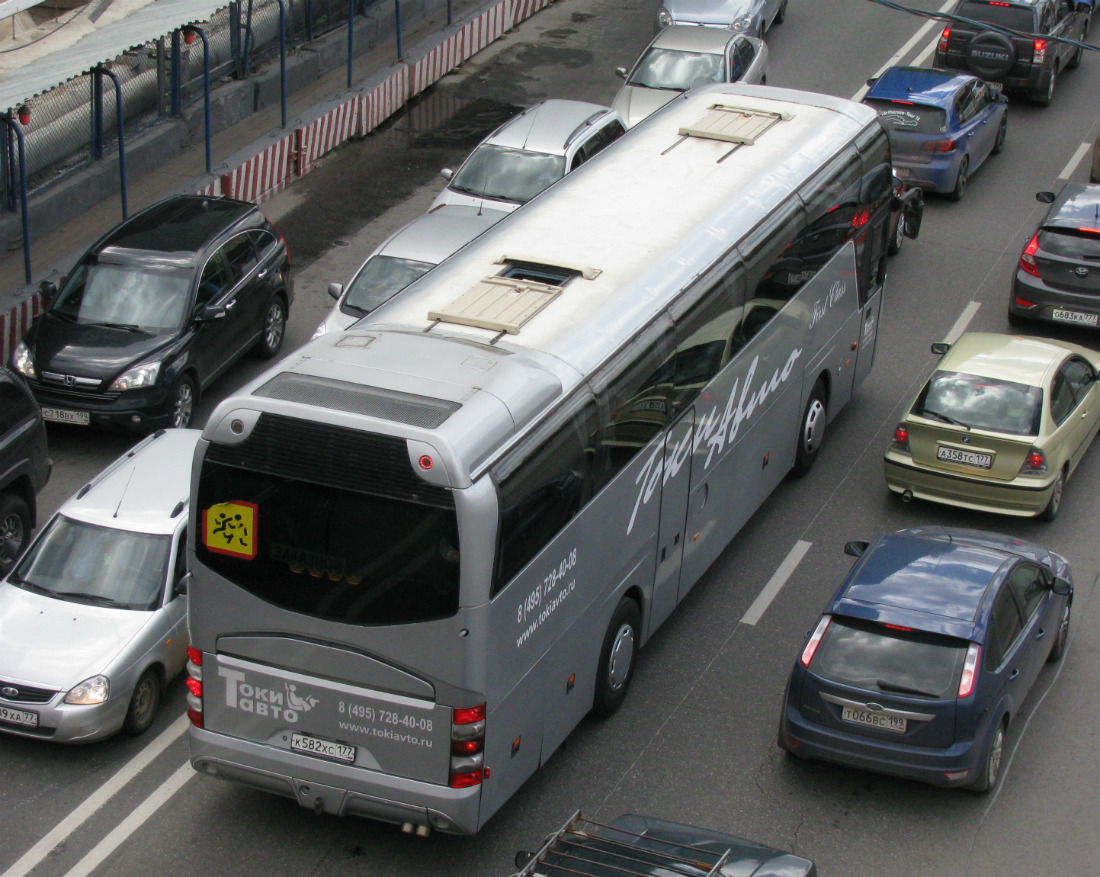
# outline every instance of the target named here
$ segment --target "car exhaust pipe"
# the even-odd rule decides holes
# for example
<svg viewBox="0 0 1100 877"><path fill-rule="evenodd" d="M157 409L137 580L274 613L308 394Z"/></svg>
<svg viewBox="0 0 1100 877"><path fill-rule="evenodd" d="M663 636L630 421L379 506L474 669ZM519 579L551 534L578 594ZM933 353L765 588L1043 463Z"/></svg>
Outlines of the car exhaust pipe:
<svg viewBox="0 0 1100 877"><path fill-rule="evenodd" d="M912 500L913 494L911 489L907 489L902 492L901 496L902 502L908 503Z"/></svg>

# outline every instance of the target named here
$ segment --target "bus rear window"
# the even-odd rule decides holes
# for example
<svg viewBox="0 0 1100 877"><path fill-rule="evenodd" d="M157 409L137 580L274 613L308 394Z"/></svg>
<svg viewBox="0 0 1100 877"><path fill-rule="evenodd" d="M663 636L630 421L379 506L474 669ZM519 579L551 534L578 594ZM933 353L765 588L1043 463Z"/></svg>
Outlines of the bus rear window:
<svg viewBox="0 0 1100 877"><path fill-rule="evenodd" d="M198 560L246 591L281 608L315 617L359 625L403 624L449 617L458 610L459 574L456 510L414 501L381 497L248 470L205 460L199 485L200 537L195 541Z"/></svg>

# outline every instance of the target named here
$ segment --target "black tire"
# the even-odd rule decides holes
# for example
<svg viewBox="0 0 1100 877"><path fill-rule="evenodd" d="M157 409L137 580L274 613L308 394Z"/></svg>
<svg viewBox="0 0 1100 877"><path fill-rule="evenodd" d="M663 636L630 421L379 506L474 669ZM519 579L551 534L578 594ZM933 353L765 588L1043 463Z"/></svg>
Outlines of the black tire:
<svg viewBox="0 0 1100 877"><path fill-rule="evenodd" d="M986 753L981 771L971 787L974 792L986 793L994 789L1001 776L1001 767L1004 751L1004 740L1007 723L1006 718L1002 718L999 723Z"/></svg>
<svg viewBox="0 0 1100 877"><path fill-rule="evenodd" d="M1059 627L1054 639L1047 661L1053 663L1058 661L1063 657L1068 643L1071 615L1071 603L1067 600L1064 609L1062 617L1059 622Z"/></svg>
<svg viewBox="0 0 1100 877"><path fill-rule="evenodd" d="M1076 51L1066 65L1070 69L1074 69L1078 68L1081 62L1083 54L1083 47L1078 47ZM1084 39L1084 33L1081 38Z"/></svg>
<svg viewBox="0 0 1100 877"><path fill-rule="evenodd" d="M808 401L801 420L798 437L795 463L791 471L797 478L809 472L813 465L824 438L825 423L827 419L827 407L825 387L820 378L815 385Z"/></svg>
<svg viewBox="0 0 1100 877"><path fill-rule="evenodd" d="M893 227L887 249L888 255L895 255L899 253L902 248L905 238L905 218L903 209L898 212L897 218Z"/></svg>
<svg viewBox="0 0 1100 877"><path fill-rule="evenodd" d="M1059 474L1053 485L1053 490L1049 502L1039 516L1040 520L1047 522L1054 521L1059 513L1063 498L1066 479L1064 468Z"/></svg>
<svg viewBox="0 0 1100 877"><path fill-rule="evenodd" d="M1032 101L1040 106L1048 106L1052 103L1053 95L1055 90L1057 75L1057 66L1052 68L1046 91L1033 93L1031 95Z"/></svg>
<svg viewBox="0 0 1100 877"><path fill-rule="evenodd" d="M0 576L6 575L12 569L29 542L32 525L30 510L22 498L13 494L5 493L0 495Z"/></svg>
<svg viewBox="0 0 1100 877"><path fill-rule="evenodd" d="M964 156L957 175L954 187L948 194L948 198L955 201L960 201L963 197L968 186L969 156Z"/></svg>
<svg viewBox="0 0 1100 877"><path fill-rule="evenodd" d="M169 425L174 428L186 428L190 425L198 399L198 392L195 382L189 374L181 374L176 380L172 388L169 401Z"/></svg>
<svg viewBox="0 0 1100 877"><path fill-rule="evenodd" d="M155 668L149 668L139 679L134 689L123 725L123 729L126 733L136 736L145 732L151 725L159 709L162 697L162 689L160 677Z"/></svg>
<svg viewBox="0 0 1100 877"><path fill-rule="evenodd" d="M1002 117L996 140L991 151L994 154L1000 154L1004 149L1007 133L1007 123L1008 117L1006 111Z"/></svg>
<svg viewBox="0 0 1100 877"><path fill-rule="evenodd" d="M281 296L276 295L270 301L266 310L260 336L253 351L258 358L265 359L273 358L281 348L286 332L287 309Z"/></svg>
<svg viewBox="0 0 1100 877"><path fill-rule="evenodd" d="M596 676L596 689L591 713L602 718L607 718L616 712L624 700L632 679L639 640L640 614L637 604L625 596L616 608L605 635Z"/></svg>

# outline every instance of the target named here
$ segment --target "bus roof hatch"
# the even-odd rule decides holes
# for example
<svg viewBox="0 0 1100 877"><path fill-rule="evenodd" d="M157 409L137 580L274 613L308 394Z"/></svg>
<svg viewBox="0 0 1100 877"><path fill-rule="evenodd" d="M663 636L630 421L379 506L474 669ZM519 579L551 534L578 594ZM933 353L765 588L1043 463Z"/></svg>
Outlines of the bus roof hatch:
<svg viewBox="0 0 1100 877"><path fill-rule="evenodd" d="M705 115L693 125L681 127L678 133L683 136L696 137L752 146L756 139L776 123L794 118L790 113L764 111L720 104L710 106Z"/></svg>
<svg viewBox="0 0 1100 877"><path fill-rule="evenodd" d="M473 287L442 309L429 311L428 319L481 328L516 335L520 328L558 296L562 290L561 286L516 278L492 276L484 278Z"/></svg>

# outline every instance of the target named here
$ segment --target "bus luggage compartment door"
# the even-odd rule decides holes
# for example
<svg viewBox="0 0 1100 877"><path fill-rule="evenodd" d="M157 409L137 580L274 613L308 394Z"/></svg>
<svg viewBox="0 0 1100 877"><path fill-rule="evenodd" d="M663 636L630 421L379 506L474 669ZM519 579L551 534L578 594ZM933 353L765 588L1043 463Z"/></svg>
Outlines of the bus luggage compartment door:
<svg viewBox="0 0 1100 877"><path fill-rule="evenodd" d="M660 516L655 574L649 630L653 631L665 620L677 603L682 566L690 480L692 441L694 422L694 409L688 409L666 433L663 459Z"/></svg>

